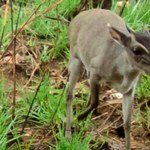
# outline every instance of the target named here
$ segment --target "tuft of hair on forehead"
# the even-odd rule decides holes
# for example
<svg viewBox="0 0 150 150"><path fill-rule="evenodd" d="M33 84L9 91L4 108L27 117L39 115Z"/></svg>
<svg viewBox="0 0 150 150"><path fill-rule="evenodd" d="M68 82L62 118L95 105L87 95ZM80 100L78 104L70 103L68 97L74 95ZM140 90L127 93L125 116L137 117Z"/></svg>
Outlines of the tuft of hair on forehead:
<svg viewBox="0 0 150 150"><path fill-rule="evenodd" d="M135 39L140 43L146 48L150 51L150 33L148 32L139 32L135 33Z"/></svg>

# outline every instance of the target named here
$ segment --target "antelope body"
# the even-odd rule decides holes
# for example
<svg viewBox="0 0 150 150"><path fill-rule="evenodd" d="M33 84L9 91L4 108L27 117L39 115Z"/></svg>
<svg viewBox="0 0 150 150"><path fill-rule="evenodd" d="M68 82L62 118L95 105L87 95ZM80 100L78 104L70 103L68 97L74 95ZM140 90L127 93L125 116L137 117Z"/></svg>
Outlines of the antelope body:
<svg viewBox="0 0 150 150"><path fill-rule="evenodd" d="M67 138L71 138L71 126L72 106L73 92L75 85L79 78L81 74L83 67L85 68L88 74L90 81L90 99L89 104L87 108L77 119L81 119L87 116L90 111L96 108L98 104L99 90L99 82L104 80L111 86L116 89L123 94L123 105L122 103L124 125L126 146L127 150L131 150L130 137L130 123L133 103L135 90L139 77L142 71L150 74L150 35L147 33L136 33L128 27L123 19L114 13L108 10L96 9L85 11L74 18L70 25L70 47L71 53L69 65L69 85L67 101L67 122L65 135Z"/></svg>

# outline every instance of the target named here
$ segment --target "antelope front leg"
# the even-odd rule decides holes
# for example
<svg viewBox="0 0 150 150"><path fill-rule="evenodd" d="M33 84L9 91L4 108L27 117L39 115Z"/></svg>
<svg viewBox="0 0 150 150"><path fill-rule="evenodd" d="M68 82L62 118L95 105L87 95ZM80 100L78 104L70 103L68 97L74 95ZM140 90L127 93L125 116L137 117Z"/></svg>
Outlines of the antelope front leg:
<svg viewBox="0 0 150 150"><path fill-rule="evenodd" d="M126 150L131 150L131 140L130 136L131 120L131 116L133 107L134 97L134 89L133 89L128 92L124 94L123 103L123 116L124 124L125 138L125 142Z"/></svg>
<svg viewBox="0 0 150 150"><path fill-rule="evenodd" d="M71 129L72 113L72 104L73 96L73 92L75 85L79 78L81 73L82 65L81 61L78 59L75 58L71 60L70 64L69 73L70 71L69 82L68 94L67 99L67 120L66 124L65 137L69 139L71 139Z"/></svg>
<svg viewBox="0 0 150 150"><path fill-rule="evenodd" d="M73 95L68 94L67 99L67 120L66 124L65 137L69 139L71 139L71 123L72 119L71 121L72 117L72 103Z"/></svg>

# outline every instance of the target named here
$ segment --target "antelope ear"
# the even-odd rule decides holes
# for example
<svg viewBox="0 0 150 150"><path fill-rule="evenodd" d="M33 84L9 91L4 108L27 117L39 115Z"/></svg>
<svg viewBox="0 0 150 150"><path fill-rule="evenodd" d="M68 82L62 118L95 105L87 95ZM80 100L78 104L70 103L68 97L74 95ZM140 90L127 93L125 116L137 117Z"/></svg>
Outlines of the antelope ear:
<svg viewBox="0 0 150 150"><path fill-rule="evenodd" d="M115 28L110 26L110 24L107 24L109 31L110 34L113 39L118 43L124 46L128 46L131 41L131 36L126 36L126 35Z"/></svg>

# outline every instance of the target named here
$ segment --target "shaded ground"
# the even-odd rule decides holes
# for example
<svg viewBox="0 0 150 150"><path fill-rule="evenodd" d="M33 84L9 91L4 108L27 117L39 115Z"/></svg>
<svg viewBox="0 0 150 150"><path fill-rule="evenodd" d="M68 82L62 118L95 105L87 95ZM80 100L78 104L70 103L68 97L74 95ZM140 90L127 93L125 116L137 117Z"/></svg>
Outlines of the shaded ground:
<svg viewBox="0 0 150 150"><path fill-rule="evenodd" d="M97 110L97 114L92 116L92 124L91 128L87 132L87 133L92 131L94 135L91 144L91 149L108 150L108 149L115 150L119 150L124 148L124 131L122 127L122 122L123 124L122 118L121 105L122 95L113 90L108 87L103 85L100 92L101 97L100 98L100 102L99 106ZM17 44L16 63L16 75L17 83L24 88L28 88L32 86L30 83L34 78L38 79L40 75L40 70L44 71L45 70L50 73L50 76L52 80L53 85L57 88L63 88L66 81L66 77L67 71L62 63L57 60L50 61L44 64L40 62L39 57L40 53L33 49L29 49L26 44L25 40L22 40L21 45ZM141 112L143 119L145 116L145 109L144 100L138 100L136 97L134 110L132 120L132 133L131 131L132 139L132 149L136 150L141 149L146 150L150 150L150 132L147 127L145 122L137 122L137 114L141 108ZM26 148L26 143L29 143L32 136L36 131L34 144L32 147L33 150L39 149L46 150L50 144L55 144L56 140L55 134L58 132L57 126L49 127L35 125L32 123L27 125L23 139L22 139ZM11 48L0 61L0 74L1 78L5 78L7 80L6 87L12 88L13 79L12 75L12 71ZM102 141L98 140L104 135L108 135L108 143L106 142L102 147ZM81 93L80 92L80 84L77 84L76 88L77 92L76 93L76 97L80 97ZM88 81L84 79L81 84L85 84L89 89ZM98 148L92 148L92 144L97 142ZM20 97L19 92L17 92L16 96ZM81 109L82 105L78 108ZM40 50L40 44L39 47Z"/></svg>

